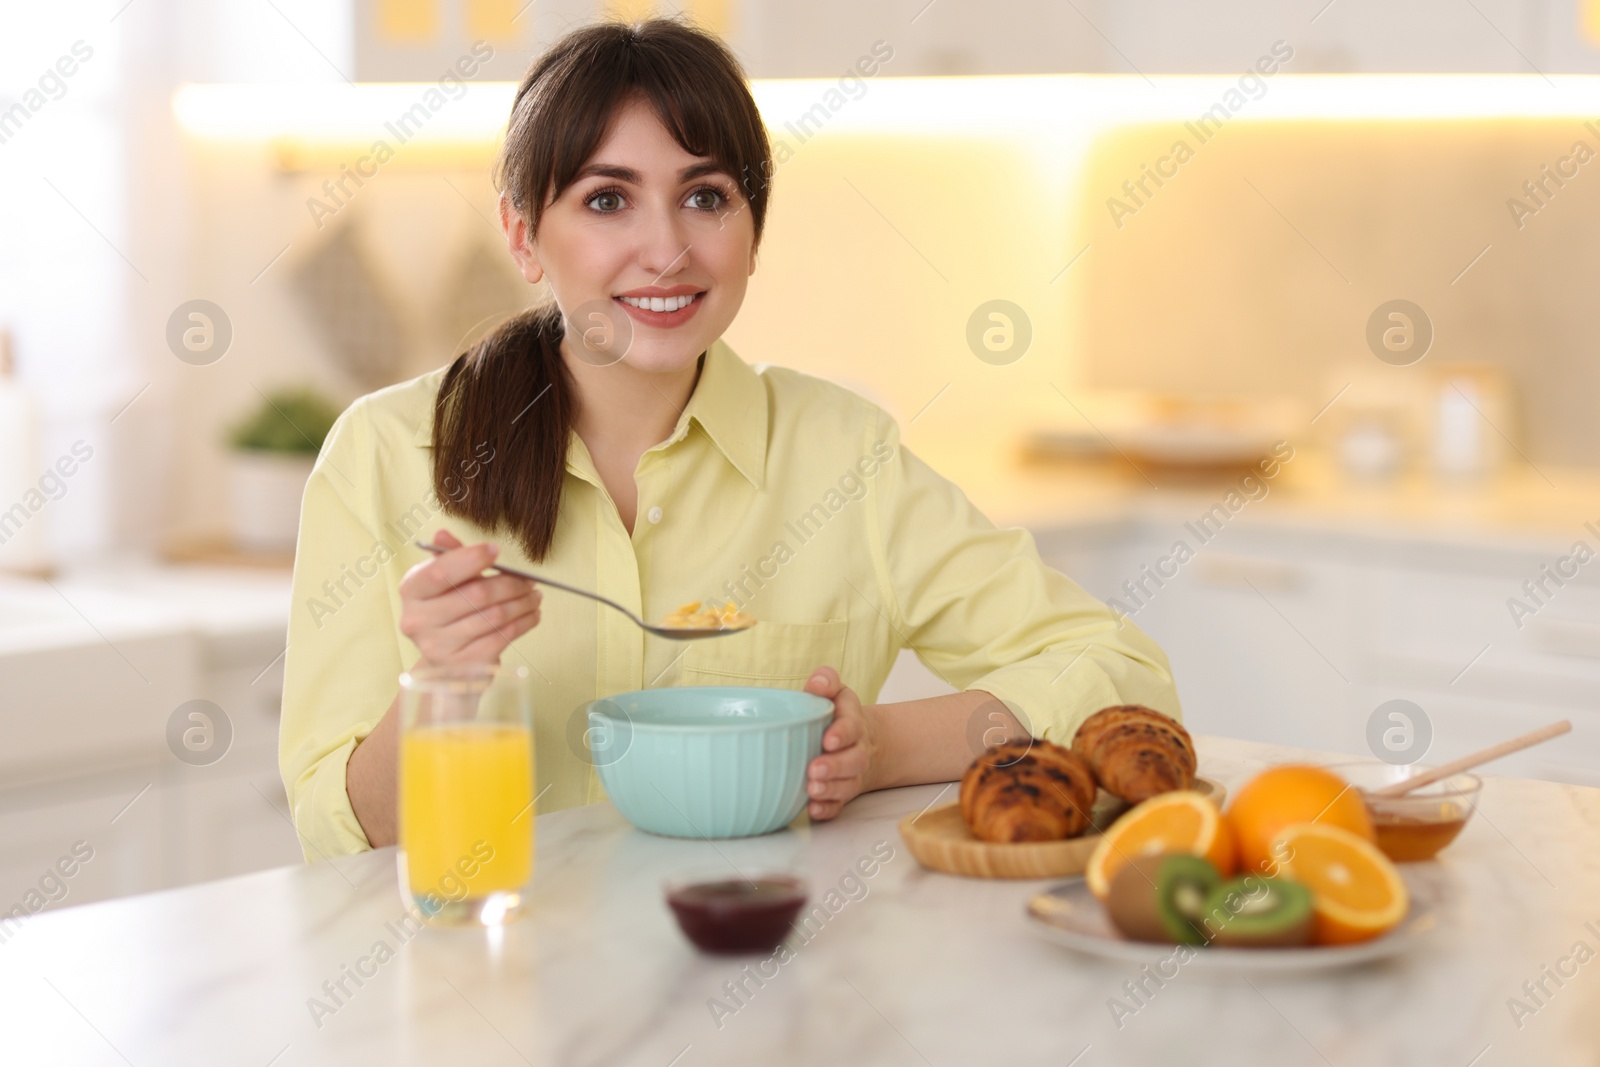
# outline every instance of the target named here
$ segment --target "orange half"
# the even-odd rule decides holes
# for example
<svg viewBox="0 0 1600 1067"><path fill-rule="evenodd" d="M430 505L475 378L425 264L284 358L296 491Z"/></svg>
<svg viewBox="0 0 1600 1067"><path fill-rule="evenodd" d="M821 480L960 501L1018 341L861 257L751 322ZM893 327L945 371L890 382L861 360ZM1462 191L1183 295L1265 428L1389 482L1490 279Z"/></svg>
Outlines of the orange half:
<svg viewBox="0 0 1600 1067"><path fill-rule="evenodd" d="M1197 855L1209 860L1223 877L1231 876L1236 866L1232 831L1215 804L1203 794L1189 790L1178 790L1157 795L1136 806L1120 817L1105 833L1091 855L1085 870L1086 885L1097 899L1105 900L1112 879L1128 860L1138 856L1176 852Z"/></svg>
<svg viewBox="0 0 1600 1067"><path fill-rule="evenodd" d="M1378 936L1401 923L1409 909L1409 892L1395 865L1371 842L1350 831L1318 823L1300 823L1286 828L1273 839L1273 850L1284 858L1279 874L1304 885L1312 892L1314 915L1313 941L1320 944L1342 944L1364 941Z"/></svg>

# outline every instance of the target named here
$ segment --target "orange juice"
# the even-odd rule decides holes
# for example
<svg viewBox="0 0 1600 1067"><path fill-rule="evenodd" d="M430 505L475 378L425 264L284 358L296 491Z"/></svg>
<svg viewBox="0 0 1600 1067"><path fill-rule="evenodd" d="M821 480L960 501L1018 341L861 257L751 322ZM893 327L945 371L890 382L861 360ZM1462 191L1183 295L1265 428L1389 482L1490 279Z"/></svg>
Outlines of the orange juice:
<svg viewBox="0 0 1600 1067"><path fill-rule="evenodd" d="M409 887L416 897L432 894L443 900L460 900L520 889L531 875L533 846L532 747L528 729L499 723L426 726L403 732L400 762L400 844L405 854Z"/></svg>

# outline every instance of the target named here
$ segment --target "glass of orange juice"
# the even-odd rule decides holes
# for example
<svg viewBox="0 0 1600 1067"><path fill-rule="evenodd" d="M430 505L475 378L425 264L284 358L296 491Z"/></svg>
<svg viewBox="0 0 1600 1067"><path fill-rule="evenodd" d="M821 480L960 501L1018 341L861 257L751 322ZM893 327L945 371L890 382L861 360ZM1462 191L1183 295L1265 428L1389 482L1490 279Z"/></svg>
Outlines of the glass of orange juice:
<svg viewBox="0 0 1600 1067"><path fill-rule="evenodd" d="M500 925L520 913L533 865L534 825L534 769L531 726L531 688L526 667L479 666L419 667L400 677L402 724L399 765L399 871L402 896L417 916L428 923Z"/></svg>

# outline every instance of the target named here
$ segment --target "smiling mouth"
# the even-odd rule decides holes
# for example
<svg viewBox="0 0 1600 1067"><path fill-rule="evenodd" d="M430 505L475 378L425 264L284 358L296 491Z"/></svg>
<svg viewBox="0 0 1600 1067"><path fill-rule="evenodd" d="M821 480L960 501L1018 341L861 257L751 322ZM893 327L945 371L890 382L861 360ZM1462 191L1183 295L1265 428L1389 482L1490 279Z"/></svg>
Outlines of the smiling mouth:
<svg viewBox="0 0 1600 1067"><path fill-rule="evenodd" d="M669 314L690 306L702 299L706 292L702 291L690 295L670 297L641 297L619 296L613 298L639 310L664 314Z"/></svg>

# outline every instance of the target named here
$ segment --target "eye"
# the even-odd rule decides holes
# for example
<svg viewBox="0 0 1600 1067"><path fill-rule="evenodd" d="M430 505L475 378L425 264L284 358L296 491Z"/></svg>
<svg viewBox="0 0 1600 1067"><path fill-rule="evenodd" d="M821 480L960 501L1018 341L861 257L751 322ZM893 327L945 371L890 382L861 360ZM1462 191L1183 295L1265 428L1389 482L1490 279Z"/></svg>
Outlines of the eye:
<svg viewBox="0 0 1600 1067"><path fill-rule="evenodd" d="M726 191L716 185L704 185L693 191L685 202L696 210L709 214L717 212L730 201ZM625 202L625 196L621 187L609 186L595 191L584 200L584 204L597 214L614 214L621 210Z"/></svg>
<svg viewBox="0 0 1600 1067"><path fill-rule="evenodd" d="M622 191L616 187L606 187L592 193L584 202L586 206L603 214L613 213L621 208ZM595 208L595 203L603 198L617 201L616 207Z"/></svg>
<svg viewBox="0 0 1600 1067"><path fill-rule="evenodd" d="M700 187L690 194L690 202L694 203L699 198L707 197L712 198L709 202L702 200L697 204L698 209L709 212L714 212L728 202L728 197L725 191L718 187L709 185Z"/></svg>

